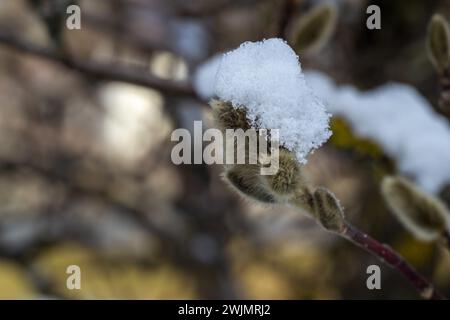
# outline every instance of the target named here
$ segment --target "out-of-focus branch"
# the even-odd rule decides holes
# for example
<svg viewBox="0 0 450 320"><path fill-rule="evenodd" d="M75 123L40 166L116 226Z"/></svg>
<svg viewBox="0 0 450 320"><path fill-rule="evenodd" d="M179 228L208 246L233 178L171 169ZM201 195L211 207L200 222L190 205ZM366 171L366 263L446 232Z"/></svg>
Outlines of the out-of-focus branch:
<svg viewBox="0 0 450 320"><path fill-rule="evenodd" d="M174 51L170 47L166 42L162 40L158 42L150 39L145 35L127 30L122 30L121 25L122 21L118 21L108 17L96 16L87 13L83 15L83 22L97 30L103 33L113 35L119 39L123 43L125 43L144 51L149 52L160 50L169 51Z"/></svg>
<svg viewBox="0 0 450 320"><path fill-rule="evenodd" d="M116 208L120 212L124 212L128 217L137 219L137 220L149 233L154 235L163 241L167 241L167 243L174 243L175 241L172 235L169 234L164 230L152 224L146 217L145 213L139 209L124 203L110 196L105 190L97 189L81 184L74 180L63 172L59 172L52 168L48 168L31 162L19 161L14 161L2 159L0 161L0 165L3 170L15 170L26 169L42 176L51 181L61 183L72 193L97 199Z"/></svg>
<svg viewBox="0 0 450 320"><path fill-rule="evenodd" d="M151 88L160 91L163 95L192 98L200 101L200 99L192 88L188 83L165 80L154 76L150 74L145 70L133 67L125 67L113 64L107 64L99 62L87 61L69 57L51 48L46 48L18 38L11 34L0 30L0 44L1 44L24 53L29 54L61 64L73 70L97 79L104 80L125 82Z"/></svg>

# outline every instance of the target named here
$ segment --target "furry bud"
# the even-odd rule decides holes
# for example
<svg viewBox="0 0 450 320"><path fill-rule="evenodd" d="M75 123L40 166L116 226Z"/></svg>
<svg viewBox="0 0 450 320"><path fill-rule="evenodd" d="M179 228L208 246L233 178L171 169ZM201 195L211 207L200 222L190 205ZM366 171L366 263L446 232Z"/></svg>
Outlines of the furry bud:
<svg viewBox="0 0 450 320"><path fill-rule="evenodd" d="M215 99L212 99L209 103L213 110L214 119L220 130L231 129L240 129L247 130L251 128L251 125L247 118L247 114L245 108L234 108L231 103Z"/></svg>
<svg viewBox="0 0 450 320"><path fill-rule="evenodd" d="M317 188L314 193L314 211L316 216L322 225L325 229L339 233L345 229L345 221L342 207L341 206L335 195L328 190L324 188Z"/></svg>
<svg viewBox="0 0 450 320"><path fill-rule="evenodd" d="M264 188L263 184L261 180L260 171L260 166L256 165L236 165L227 170L224 176L225 181L226 181L237 191L242 195L261 202L268 203L275 203L276 201L272 194Z"/></svg>
<svg viewBox="0 0 450 320"><path fill-rule="evenodd" d="M429 24L426 44L428 56L430 60L438 72L441 74L449 67L450 55L450 33L448 24L444 17L436 13L432 18Z"/></svg>
<svg viewBox="0 0 450 320"><path fill-rule="evenodd" d="M293 194L301 184L301 178L300 165L296 158L294 154L286 149L280 148L279 157L279 169L276 174L264 176L266 182L269 189L274 193L280 196L285 196Z"/></svg>
<svg viewBox="0 0 450 320"><path fill-rule="evenodd" d="M427 241L432 241L440 237L445 230L450 224L450 219L448 211L444 204L437 198L424 192L418 187L406 179L399 177L385 177L382 183L382 194L389 207L403 225L418 238Z"/></svg>
<svg viewBox="0 0 450 320"><path fill-rule="evenodd" d="M337 11L336 6L330 3L317 6L305 15L300 17L296 25L292 29L290 40L297 53L312 53L317 52L324 47L324 46L329 40L335 28L337 17Z"/></svg>

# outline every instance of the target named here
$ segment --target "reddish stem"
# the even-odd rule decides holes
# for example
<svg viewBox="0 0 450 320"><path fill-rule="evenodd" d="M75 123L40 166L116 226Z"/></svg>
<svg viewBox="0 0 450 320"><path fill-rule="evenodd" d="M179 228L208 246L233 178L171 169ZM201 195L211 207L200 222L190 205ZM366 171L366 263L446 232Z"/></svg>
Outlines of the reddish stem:
<svg viewBox="0 0 450 320"><path fill-rule="evenodd" d="M445 230L442 236L442 237L444 245L449 251L450 249L450 232L449 230Z"/></svg>
<svg viewBox="0 0 450 320"><path fill-rule="evenodd" d="M447 299L438 292L437 292L433 285L419 273L397 253L393 249L388 246L383 244L351 225L347 224L345 229L341 233L341 235L374 255L390 266L399 271L417 290L424 299L439 300Z"/></svg>

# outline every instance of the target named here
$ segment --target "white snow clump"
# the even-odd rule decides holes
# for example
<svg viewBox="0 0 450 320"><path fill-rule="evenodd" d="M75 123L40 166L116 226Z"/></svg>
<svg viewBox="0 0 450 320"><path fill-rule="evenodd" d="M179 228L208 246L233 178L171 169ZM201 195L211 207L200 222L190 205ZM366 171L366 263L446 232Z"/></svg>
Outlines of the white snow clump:
<svg viewBox="0 0 450 320"><path fill-rule="evenodd" d="M329 116L324 106L313 93L310 87L306 84L297 55L286 42L280 39L275 38L258 42L245 42L238 48L223 55L215 79L215 86L214 93L221 100L231 102L234 107L245 107L250 121L256 126L267 129L280 129L280 144L293 152L301 163L306 163L306 157L310 152L319 147L332 135L329 129Z"/></svg>
<svg viewBox="0 0 450 320"><path fill-rule="evenodd" d="M326 75L316 71L304 72L308 82L320 98L324 100L328 110L333 114L341 116L348 121L355 133L363 137L369 138L380 144L387 154L394 158L398 167L401 172L414 178L426 190L434 193L439 191L445 184L450 182L450 126L446 119L435 112L430 104L416 89L409 85L397 83L390 83L366 92L362 92L351 86L336 86L333 80Z"/></svg>

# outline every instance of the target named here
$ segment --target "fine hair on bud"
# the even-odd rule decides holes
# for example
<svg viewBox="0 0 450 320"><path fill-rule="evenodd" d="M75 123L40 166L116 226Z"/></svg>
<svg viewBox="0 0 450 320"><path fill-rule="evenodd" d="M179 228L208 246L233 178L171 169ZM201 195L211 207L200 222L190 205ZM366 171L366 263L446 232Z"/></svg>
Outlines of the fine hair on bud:
<svg viewBox="0 0 450 320"><path fill-rule="evenodd" d="M266 182L269 189L275 194L282 197L292 195L298 188L301 184L301 176L300 165L294 154L288 150L280 147L279 158L279 169L276 174L264 176Z"/></svg>
<svg viewBox="0 0 450 320"><path fill-rule="evenodd" d="M240 129L247 130L251 128L251 124L247 118L247 113L244 107L238 108L233 107L231 103L216 99L212 99L209 103L213 110L214 119L220 130L231 129Z"/></svg>
<svg viewBox="0 0 450 320"><path fill-rule="evenodd" d="M436 69L440 74L444 73L449 66L450 56L450 34L449 27L447 22L443 16L439 14L435 14L432 18L429 24L428 29L428 33L426 43L427 50L428 56L430 60Z"/></svg>
<svg viewBox="0 0 450 320"><path fill-rule="evenodd" d="M314 212L317 218L325 229L335 232L340 233L344 231L346 226L344 216L343 210L338 200L332 192L325 188L317 188L315 191L313 196L314 200Z"/></svg>
<svg viewBox="0 0 450 320"><path fill-rule="evenodd" d="M246 164L244 165L237 165L227 169L224 175L224 180L229 183L231 187L243 196L255 200L265 203L275 203L276 201L274 197L264 186L261 180L260 171L260 165L255 165Z"/></svg>
<svg viewBox="0 0 450 320"><path fill-rule="evenodd" d="M389 207L403 225L418 238L427 241L431 241L435 240L443 234L450 224L450 219L448 210L444 204L437 198L424 192L417 186L405 178L399 177L385 177L382 182L382 194Z"/></svg>
<svg viewBox="0 0 450 320"><path fill-rule="evenodd" d="M337 18L337 9L335 5L331 3L327 3L317 6L307 13L299 17L297 22L293 27L290 33L290 41L293 45L294 48L297 53L314 53L319 51L326 45L335 29Z"/></svg>

